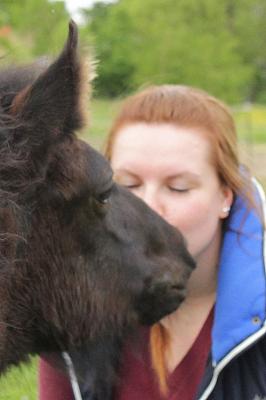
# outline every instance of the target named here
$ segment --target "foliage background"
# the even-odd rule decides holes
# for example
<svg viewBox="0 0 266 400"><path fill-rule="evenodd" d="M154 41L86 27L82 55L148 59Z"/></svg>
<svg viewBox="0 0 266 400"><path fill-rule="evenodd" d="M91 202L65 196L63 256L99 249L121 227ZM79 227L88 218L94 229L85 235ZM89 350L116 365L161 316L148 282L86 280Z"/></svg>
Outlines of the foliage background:
<svg viewBox="0 0 266 400"><path fill-rule="evenodd" d="M95 92L97 96L113 97L122 96L145 85L152 83L183 83L197 86L207 90L230 103L248 101L266 103L266 0L144 0L118 0L112 3L96 2L92 8L83 10L81 33L83 46L91 49L99 63L98 76L95 82ZM44 54L54 55L63 44L66 34L66 24L69 18L63 1L35 0L0 0L0 55L6 59L28 60Z"/></svg>
<svg viewBox="0 0 266 400"><path fill-rule="evenodd" d="M229 102L252 101L265 101L266 73L266 53L265 48L266 40L266 2L262 0L220 0L219 2L211 0L155 0L121 0L113 4L98 3L91 9L84 12L86 22L84 28L95 44L96 54L100 61L99 76L96 85L98 93L111 96L118 95L125 90L129 91L147 83L183 83L198 86Z"/></svg>

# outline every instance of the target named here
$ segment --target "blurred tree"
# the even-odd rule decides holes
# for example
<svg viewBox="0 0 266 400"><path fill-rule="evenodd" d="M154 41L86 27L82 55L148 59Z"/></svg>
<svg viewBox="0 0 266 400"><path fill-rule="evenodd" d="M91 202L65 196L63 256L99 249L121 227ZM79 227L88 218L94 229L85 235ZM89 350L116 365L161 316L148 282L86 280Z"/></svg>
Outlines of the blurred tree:
<svg viewBox="0 0 266 400"><path fill-rule="evenodd" d="M10 30L10 34L2 42L2 47L5 43L6 50L10 49L9 58L24 59L28 59L45 54L56 54L66 39L69 16L66 10L63 2L50 2L47 0L23 0L17 1L1 0L0 13L0 24L3 26L8 26Z"/></svg>
<svg viewBox="0 0 266 400"><path fill-rule="evenodd" d="M266 44L265 26L265 0L221 0L217 2L210 0L154 0L121 0L113 4L98 3L85 14L87 32L93 37L93 41L100 64L98 71L97 88L99 94L116 95L133 88L152 83L184 83L201 87L230 102L236 102L249 98L256 101L266 90L262 86L265 79L265 63L266 51L262 51Z"/></svg>
<svg viewBox="0 0 266 400"><path fill-rule="evenodd" d="M183 83L201 87L231 103L245 100L266 102L266 0L260 0L186 0L119 0L110 4L102 2L97 3L91 8L83 11L85 24L81 28L83 42L92 44L96 58L99 62L97 78L95 82L96 92L99 96L117 96L151 83ZM43 54L56 55L65 40L67 32L67 24L69 17L63 1L49 0L0 0L0 57L8 55L8 59L28 60Z"/></svg>
<svg viewBox="0 0 266 400"><path fill-rule="evenodd" d="M238 50L242 57L244 63L252 68L252 77L250 83L247 87L245 92L247 100L252 101L264 101L266 104L266 22L266 0L228 0L228 4L233 3L232 12L232 23L234 32L239 40Z"/></svg>
<svg viewBox="0 0 266 400"><path fill-rule="evenodd" d="M168 82L175 83L181 83L199 86L229 101L239 101L243 94L246 83L250 78L250 67L242 62L241 55L237 53L238 40L229 30L227 24L227 16L225 12L225 1L214 2L210 0L179 0L177 4L176 0L146 0L144 8L141 0L134 0L135 9L131 8L134 13L134 19L142 28L140 34L144 40L139 40L138 61L135 78L136 85L151 81L158 83Z"/></svg>
<svg viewBox="0 0 266 400"><path fill-rule="evenodd" d="M133 56L134 58L133 43L133 28L131 18L126 10L116 5L98 2L90 9L84 12L84 16L87 21L87 26L84 31L89 34L94 48L96 61L98 62L97 75L94 83L97 96L118 96L132 89L132 85L134 69Z"/></svg>

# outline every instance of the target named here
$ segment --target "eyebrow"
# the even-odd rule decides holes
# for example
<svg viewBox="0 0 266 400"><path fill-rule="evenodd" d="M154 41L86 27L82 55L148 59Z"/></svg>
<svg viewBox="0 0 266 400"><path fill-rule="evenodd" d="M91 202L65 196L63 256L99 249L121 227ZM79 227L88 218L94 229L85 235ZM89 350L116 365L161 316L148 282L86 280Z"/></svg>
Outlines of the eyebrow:
<svg viewBox="0 0 266 400"><path fill-rule="evenodd" d="M125 168L121 169L114 170L114 176L118 175L122 173L127 173L125 174L131 175L137 177L137 174L136 174L131 171L127 169L123 169Z"/></svg>
<svg viewBox="0 0 266 400"><path fill-rule="evenodd" d="M198 179L200 178L200 174L191 172L183 171L185 172L182 172L168 176L168 178L169 180L181 178L185 177L189 177L190 179L190 177Z"/></svg>

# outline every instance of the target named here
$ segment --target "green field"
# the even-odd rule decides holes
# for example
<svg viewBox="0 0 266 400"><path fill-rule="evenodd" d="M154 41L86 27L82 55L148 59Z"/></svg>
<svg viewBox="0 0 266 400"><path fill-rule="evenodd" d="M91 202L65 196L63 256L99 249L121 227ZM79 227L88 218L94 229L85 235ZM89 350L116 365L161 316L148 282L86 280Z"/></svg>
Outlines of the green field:
<svg viewBox="0 0 266 400"><path fill-rule="evenodd" d="M266 106L255 106L251 108L234 107L234 113L238 128L239 136L241 142L247 144L247 148L262 149L259 154L262 160L265 158L265 166L266 164ZM31 365L24 366L20 368L14 368L5 376L0 380L0 400L35 400L37 397L37 377L36 368L37 360L35 359ZM111 122L115 115L119 107L120 101L94 100L91 109L91 126L90 130L83 133L83 137L90 142L96 147L100 149L107 133ZM266 167L260 167L264 169L260 171L256 171L262 178L266 188ZM264 166L264 162L260 164Z"/></svg>
<svg viewBox="0 0 266 400"><path fill-rule="evenodd" d="M261 144L266 143L266 106L258 106L245 106L234 108L233 107L233 111L237 127L240 142L247 142L255 144Z"/></svg>
<svg viewBox="0 0 266 400"><path fill-rule="evenodd" d="M37 400L37 358L34 358L30 364L25 364L19 367L13 368L4 376L1 378L0 385L0 400Z"/></svg>

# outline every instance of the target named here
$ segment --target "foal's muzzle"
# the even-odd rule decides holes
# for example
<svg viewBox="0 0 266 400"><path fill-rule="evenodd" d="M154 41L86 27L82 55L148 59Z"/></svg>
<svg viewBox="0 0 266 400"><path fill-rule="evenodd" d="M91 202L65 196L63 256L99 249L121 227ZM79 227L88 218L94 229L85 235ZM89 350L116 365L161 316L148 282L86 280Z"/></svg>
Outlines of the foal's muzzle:
<svg viewBox="0 0 266 400"><path fill-rule="evenodd" d="M171 282L165 283L158 283L152 284L148 287L143 290L136 303L136 310L139 318L139 322L144 325L151 325L157 322L165 316L175 311L183 300L184 300L186 293L185 285L178 284L172 284Z"/></svg>

